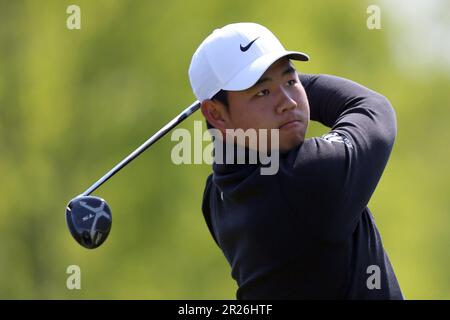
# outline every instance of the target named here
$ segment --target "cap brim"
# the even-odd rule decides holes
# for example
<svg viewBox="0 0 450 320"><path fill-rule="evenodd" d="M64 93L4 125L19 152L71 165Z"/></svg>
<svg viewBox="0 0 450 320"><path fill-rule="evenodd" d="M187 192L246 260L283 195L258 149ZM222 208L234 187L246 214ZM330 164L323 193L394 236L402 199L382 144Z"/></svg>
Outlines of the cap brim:
<svg viewBox="0 0 450 320"><path fill-rule="evenodd" d="M224 90L234 91L238 91L245 90L253 86L260 78L269 67L275 62L281 58L286 57L293 60L305 61L309 61L309 56L305 53L293 51L283 51L268 54L261 57L254 61L248 66L242 70L226 84L221 88Z"/></svg>

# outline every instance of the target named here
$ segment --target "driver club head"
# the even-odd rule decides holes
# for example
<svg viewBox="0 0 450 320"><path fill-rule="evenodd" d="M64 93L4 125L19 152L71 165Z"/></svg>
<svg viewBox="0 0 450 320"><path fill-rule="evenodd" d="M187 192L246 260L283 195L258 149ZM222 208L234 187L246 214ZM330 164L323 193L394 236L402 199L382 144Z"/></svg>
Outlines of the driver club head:
<svg viewBox="0 0 450 320"><path fill-rule="evenodd" d="M66 208L66 220L70 231L74 239L85 248L92 249L96 248L104 242L108 236L111 228L112 220L111 211L105 200L94 196L88 196L107 181L114 175L121 170L127 165L175 127L195 112L201 107L201 103L197 100L189 106L154 134L135 150L115 166L91 186L83 193L69 202Z"/></svg>
<svg viewBox="0 0 450 320"><path fill-rule="evenodd" d="M112 219L111 210L106 201L101 198L93 196L80 196L71 200L66 207L66 220L70 231L74 239L85 248L92 249L99 247L107 238L111 229Z"/></svg>

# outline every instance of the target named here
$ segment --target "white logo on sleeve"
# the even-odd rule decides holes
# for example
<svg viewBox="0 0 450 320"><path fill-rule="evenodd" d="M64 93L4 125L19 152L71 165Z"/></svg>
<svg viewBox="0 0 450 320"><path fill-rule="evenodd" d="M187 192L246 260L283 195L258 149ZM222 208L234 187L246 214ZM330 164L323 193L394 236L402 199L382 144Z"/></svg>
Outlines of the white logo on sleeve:
<svg viewBox="0 0 450 320"><path fill-rule="evenodd" d="M348 146L348 147L353 148L353 146L349 139L347 138L343 135L336 132L330 132L330 133L323 135L321 138L330 143L334 142L343 143Z"/></svg>

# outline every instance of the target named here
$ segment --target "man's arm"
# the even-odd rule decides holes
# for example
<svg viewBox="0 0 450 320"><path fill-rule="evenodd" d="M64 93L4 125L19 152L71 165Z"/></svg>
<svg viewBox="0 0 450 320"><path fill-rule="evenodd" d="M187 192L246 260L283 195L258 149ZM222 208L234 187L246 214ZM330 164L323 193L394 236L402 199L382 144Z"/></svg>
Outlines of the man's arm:
<svg viewBox="0 0 450 320"><path fill-rule="evenodd" d="M332 129L329 135L319 138L307 139L298 150L293 161L293 174L288 186L289 190L295 190L295 197L305 199L294 204L300 211L308 211L312 213L304 223L310 228L315 228L325 234L329 240L338 241L346 239L354 230L362 212L367 205L380 179L391 152L397 131L395 113L387 98L350 80L328 75L301 75L300 79L304 86L309 100L311 120L318 121Z"/></svg>
<svg viewBox="0 0 450 320"><path fill-rule="evenodd" d="M382 95L359 84L350 80L330 75L321 75L301 74L299 76L307 94L310 105L310 114L311 120L317 121L328 127L333 129L342 122L340 118L350 113L361 114L367 111L376 113L386 111L387 115L379 114L380 118L388 122L376 124L376 129L382 129L388 140L394 140L396 135L396 125L395 112L387 99ZM365 119L364 122L370 119Z"/></svg>

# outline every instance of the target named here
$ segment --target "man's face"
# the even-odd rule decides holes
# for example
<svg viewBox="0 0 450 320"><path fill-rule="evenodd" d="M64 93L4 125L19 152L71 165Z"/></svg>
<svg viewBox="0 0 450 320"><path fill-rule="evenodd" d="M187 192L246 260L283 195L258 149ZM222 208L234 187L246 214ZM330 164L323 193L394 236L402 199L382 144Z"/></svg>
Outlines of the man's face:
<svg viewBox="0 0 450 320"><path fill-rule="evenodd" d="M305 90L299 80L298 75L291 62L286 58L282 58L274 63L262 76L255 85L246 90L240 91L228 91L228 99L229 103L228 114L226 118L226 125L227 129L236 129L240 128L246 130L250 128L257 129L279 129L279 151L286 152L303 142L305 138L306 132L309 122L309 105Z"/></svg>

